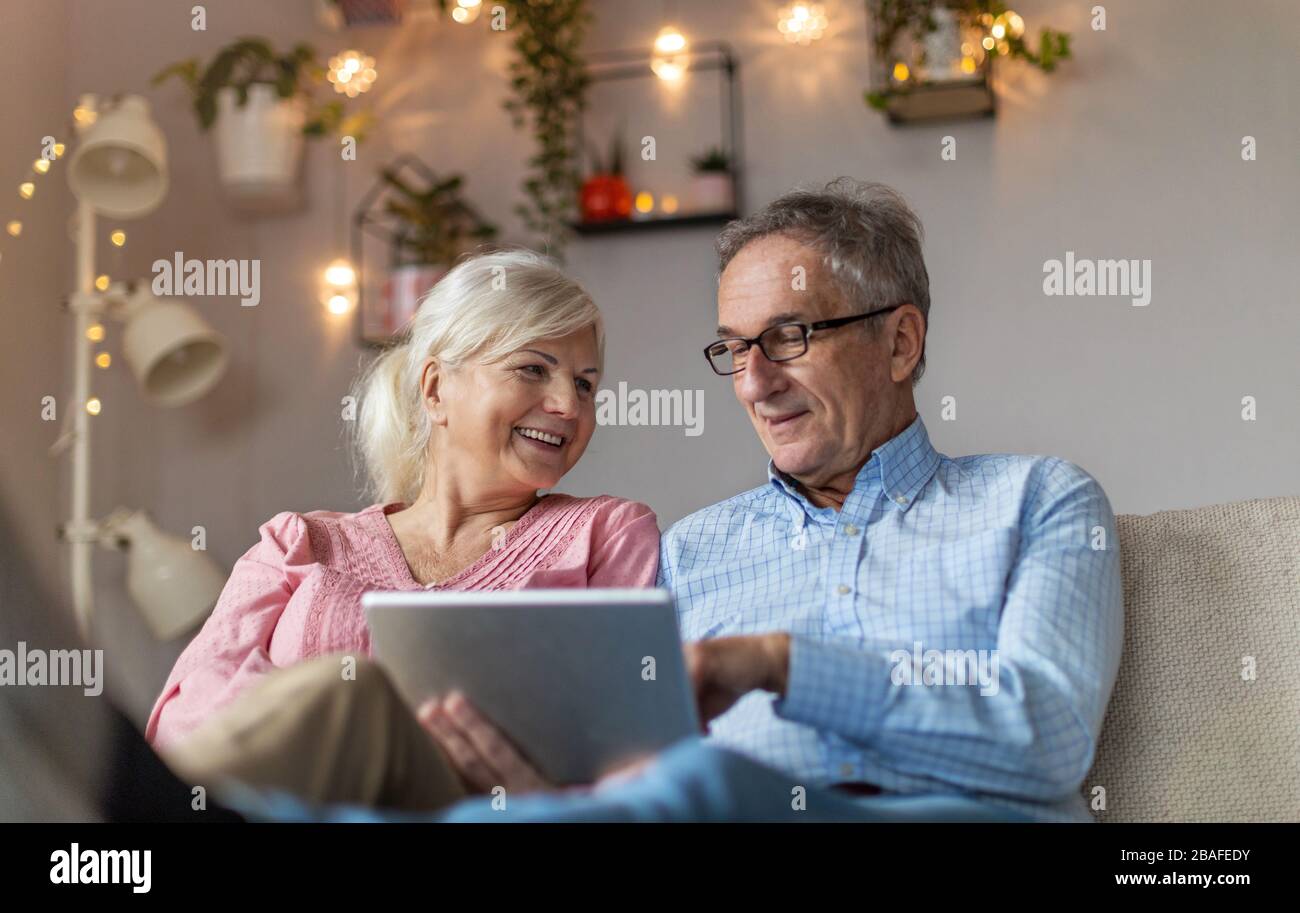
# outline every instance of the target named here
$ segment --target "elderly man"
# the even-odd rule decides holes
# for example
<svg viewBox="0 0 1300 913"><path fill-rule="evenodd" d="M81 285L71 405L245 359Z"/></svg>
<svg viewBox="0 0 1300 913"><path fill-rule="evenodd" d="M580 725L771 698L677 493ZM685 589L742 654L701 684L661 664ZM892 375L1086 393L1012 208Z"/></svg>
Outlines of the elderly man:
<svg viewBox="0 0 1300 913"><path fill-rule="evenodd" d="M819 190L792 192L726 229L719 239L718 337L704 351L715 372L728 378L770 456L769 483L697 512L674 525L663 537L660 583L675 592L691 670L713 741L788 773L857 793L961 794L1041 820L1089 820L1079 788L1091 764L1122 647L1122 598L1113 514L1100 484L1080 468L1059 458L1002 454L950 458L934 451L912 391L922 373L930 300L920 222L897 193L883 186L840 179ZM974 681L967 662L980 658L993 681Z"/></svg>

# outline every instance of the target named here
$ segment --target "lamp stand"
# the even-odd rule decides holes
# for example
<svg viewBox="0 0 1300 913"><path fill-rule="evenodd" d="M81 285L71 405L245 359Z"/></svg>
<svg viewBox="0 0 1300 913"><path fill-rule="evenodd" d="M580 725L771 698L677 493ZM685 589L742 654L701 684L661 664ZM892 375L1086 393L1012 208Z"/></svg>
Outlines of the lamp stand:
<svg viewBox="0 0 1300 913"><path fill-rule="evenodd" d="M83 638L89 642L93 608L92 561L98 526L90 517L91 460L90 415L85 406L90 396L91 342L87 334L96 316L85 304L94 295L95 265L95 210L89 202L79 201L77 211L76 252L76 288L74 362L72 484L71 518L65 527L65 535L71 546L71 575L73 604L77 624Z"/></svg>

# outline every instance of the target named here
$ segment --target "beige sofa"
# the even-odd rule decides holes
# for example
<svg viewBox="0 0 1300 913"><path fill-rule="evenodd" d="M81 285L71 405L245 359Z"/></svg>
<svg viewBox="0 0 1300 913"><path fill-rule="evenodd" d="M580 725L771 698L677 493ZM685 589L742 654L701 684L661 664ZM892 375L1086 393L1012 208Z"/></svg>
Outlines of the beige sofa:
<svg viewBox="0 0 1300 913"><path fill-rule="evenodd" d="M1122 515L1117 518L1124 580L1125 642L1117 682L1110 701L1095 762L1082 787L1098 821L1300 821L1300 497L1280 497L1140 516ZM1254 680L1242 676L1253 665Z"/></svg>

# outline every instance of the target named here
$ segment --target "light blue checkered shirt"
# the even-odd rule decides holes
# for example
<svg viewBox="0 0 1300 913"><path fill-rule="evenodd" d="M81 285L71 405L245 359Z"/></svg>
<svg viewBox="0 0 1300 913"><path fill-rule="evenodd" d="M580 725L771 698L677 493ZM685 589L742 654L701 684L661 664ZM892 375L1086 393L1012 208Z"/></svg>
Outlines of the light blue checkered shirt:
<svg viewBox="0 0 1300 913"><path fill-rule="evenodd" d="M1120 658L1123 609L1115 519L1098 481L1070 462L1054 457L999 454L951 458L935 451L919 414L908 428L873 451L840 511L814 506L769 462L769 483L694 513L675 524L663 535L659 584L674 592L684 640L786 630L792 637L787 695L753 691L711 724L711 739L816 785L846 781L869 782L899 794L959 793L1016 808L1039 820L1091 820L1079 788L1090 767ZM978 671L982 651L987 675L996 656L996 689L963 683L958 671ZM965 651L943 672L946 651Z"/></svg>

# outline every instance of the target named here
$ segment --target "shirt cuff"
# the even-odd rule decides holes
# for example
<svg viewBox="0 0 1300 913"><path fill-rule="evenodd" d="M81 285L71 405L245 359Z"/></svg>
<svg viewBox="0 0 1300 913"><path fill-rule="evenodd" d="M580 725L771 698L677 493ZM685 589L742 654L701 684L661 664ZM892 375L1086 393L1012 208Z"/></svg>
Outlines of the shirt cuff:
<svg viewBox="0 0 1300 913"><path fill-rule="evenodd" d="M791 636L786 695L773 703L774 712L783 719L834 732L860 742L874 735L883 716L891 682L889 662L876 654L814 640L801 636Z"/></svg>

